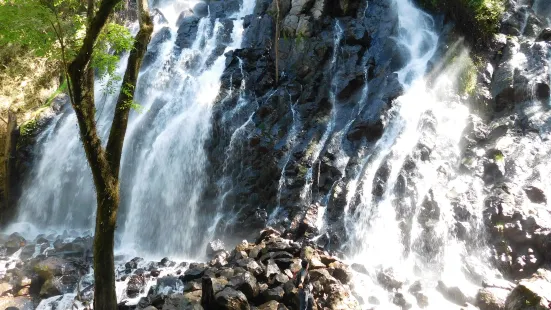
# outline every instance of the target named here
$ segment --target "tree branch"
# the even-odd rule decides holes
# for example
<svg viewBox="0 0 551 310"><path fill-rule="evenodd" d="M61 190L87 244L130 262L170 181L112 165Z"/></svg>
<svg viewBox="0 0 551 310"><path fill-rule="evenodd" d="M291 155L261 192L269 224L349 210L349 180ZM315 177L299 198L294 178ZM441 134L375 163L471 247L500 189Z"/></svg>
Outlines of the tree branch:
<svg viewBox="0 0 551 310"><path fill-rule="evenodd" d="M56 10L54 9L56 20L59 30L56 27L52 21L50 21L51 26L53 29L57 37L61 47L62 61L63 73L65 76L67 82L67 86L69 94L69 97L72 105L74 105L74 99L71 86L71 81L67 72L67 64L65 48L63 31L60 23L58 15Z"/></svg>
<svg viewBox="0 0 551 310"><path fill-rule="evenodd" d="M91 22L94 16L94 0L88 0L87 3L87 16L89 23Z"/></svg>
<svg viewBox="0 0 551 310"><path fill-rule="evenodd" d="M118 177L122 152L127 126L130 111L134 95L140 67L153 31L153 24L149 14L147 0L138 0L138 16L140 28L134 42L133 48L130 52L128 63L123 80L120 93L117 101L114 118L106 148L107 157L112 170L116 177Z"/></svg>
<svg viewBox="0 0 551 310"><path fill-rule="evenodd" d="M98 38L101 31L106 24L107 20L113 9L121 0L103 0L97 12L89 24L83 43L78 53L69 66L68 70L74 77L82 76L83 72L79 71L86 67L90 61L92 56L93 48Z"/></svg>

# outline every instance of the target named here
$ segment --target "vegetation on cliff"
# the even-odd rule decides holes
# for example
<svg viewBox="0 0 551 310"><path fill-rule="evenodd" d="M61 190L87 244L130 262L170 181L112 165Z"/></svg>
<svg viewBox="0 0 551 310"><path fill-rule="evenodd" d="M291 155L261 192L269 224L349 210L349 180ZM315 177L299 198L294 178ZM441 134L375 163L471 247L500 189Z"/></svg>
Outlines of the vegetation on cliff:
<svg viewBox="0 0 551 310"><path fill-rule="evenodd" d="M468 40L476 45L482 44L488 41L499 29L501 18L505 10L505 0L418 0L419 4L427 10L445 14L456 22L458 26L467 37Z"/></svg>

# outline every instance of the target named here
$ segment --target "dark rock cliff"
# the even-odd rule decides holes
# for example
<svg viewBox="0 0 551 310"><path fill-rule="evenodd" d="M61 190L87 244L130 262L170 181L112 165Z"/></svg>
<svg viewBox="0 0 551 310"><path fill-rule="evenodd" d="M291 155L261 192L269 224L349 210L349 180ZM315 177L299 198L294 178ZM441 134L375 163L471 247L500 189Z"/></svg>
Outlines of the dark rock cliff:
<svg viewBox="0 0 551 310"><path fill-rule="evenodd" d="M275 5L269 1L259 1L254 15L247 18L243 48L228 55L227 67L222 80L223 87L213 117L213 137L207 146L210 154L210 173L213 180L223 180L207 197L223 197L223 201L212 202L229 206L238 206L238 217L232 225L232 231L239 231L243 224L261 226L265 225L269 215L280 205L280 219L291 220L281 224L289 227L302 216L311 203L324 200L343 176L343 171L336 161L336 153L342 151L353 157L358 156L359 147L372 144L381 136L383 129L382 117L402 90L395 73L404 63L400 47L392 37L396 35L397 13L387 1L370 1L368 8L364 2L352 2L346 7L346 2L318 1L281 1L282 34L279 45L279 68L281 79L275 89L275 54L273 50ZM333 131L347 130L343 136L330 136L326 148L316 149L328 126L334 126ZM339 218L343 206L336 203L330 212L331 217ZM311 182L312 194L305 197L301 193L307 182ZM245 108L239 107L242 100L256 103ZM313 176L309 181L306 175L310 169ZM343 142L344 150L335 150Z"/></svg>

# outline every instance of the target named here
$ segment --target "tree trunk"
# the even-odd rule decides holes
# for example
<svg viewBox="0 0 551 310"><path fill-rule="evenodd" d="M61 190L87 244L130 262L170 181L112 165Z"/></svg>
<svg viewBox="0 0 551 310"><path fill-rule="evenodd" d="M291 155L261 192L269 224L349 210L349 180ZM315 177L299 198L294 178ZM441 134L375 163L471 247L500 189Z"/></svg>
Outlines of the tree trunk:
<svg viewBox="0 0 551 310"><path fill-rule="evenodd" d="M114 255L113 251L114 245L114 240L117 217L117 212L119 204L118 193L118 186L114 192L109 190L101 191L97 189L97 199L98 205L96 219L96 225L93 248L94 255L93 260L95 286L94 299L94 310L113 310L117 309L117 300L115 284Z"/></svg>
<svg viewBox="0 0 551 310"><path fill-rule="evenodd" d="M133 48L130 53L127 67L123 80L123 88L120 92L110 133L106 148L104 149L97 131L95 116L94 93L94 77L90 62L94 45L101 31L114 7L121 0L103 0L100 5L98 11L91 20L81 49L67 70L71 81L70 86L73 107L78 121L80 136L92 174L96 191L97 206L96 223L94 241L94 277L95 285L94 310L117 310L113 248L119 203L119 174L120 162L129 114L134 91L142 61L153 31L153 25L147 9L147 0L138 0L140 29L136 37Z"/></svg>
<svg viewBox="0 0 551 310"><path fill-rule="evenodd" d="M129 56L127 68L124 76L122 86L127 91L121 91L116 106L115 113L106 150L108 155L108 160L115 175L118 179L120 167L120 163L127 126L129 114L131 110L131 104L133 101L133 95L142 61L150 41L153 30L153 24L150 16L148 12L147 0L140 0L138 3L138 14L140 29L135 38L134 47L131 51Z"/></svg>
<svg viewBox="0 0 551 310"><path fill-rule="evenodd" d="M4 159L5 171L3 191L4 191L4 203L3 210L0 210L0 226L5 225L13 215L15 200L18 194L14 192L17 179L16 163L17 145L19 134L16 115L10 110L8 110L7 132L6 137L6 141L4 153Z"/></svg>

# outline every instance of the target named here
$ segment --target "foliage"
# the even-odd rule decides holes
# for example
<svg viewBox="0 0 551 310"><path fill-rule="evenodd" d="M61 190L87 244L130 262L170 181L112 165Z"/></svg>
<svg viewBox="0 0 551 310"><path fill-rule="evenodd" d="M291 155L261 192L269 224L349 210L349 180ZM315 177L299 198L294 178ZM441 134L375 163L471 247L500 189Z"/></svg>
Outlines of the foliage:
<svg viewBox="0 0 551 310"><path fill-rule="evenodd" d="M130 84L126 84L121 88L121 92L129 98L130 98L123 103L125 104L120 107L123 109L131 109L139 113L142 113L144 109L143 106L142 106L133 99L134 90L134 86Z"/></svg>
<svg viewBox="0 0 551 310"><path fill-rule="evenodd" d="M478 67L476 65L473 61L469 59L469 60L465 67L462 71L459 77L459 86L460 92L466 95L473 95L476 88L477 78Z"/></svg>
<svg viewBox="0 0 551 310"><path fill-rule="evenodd" d="M30 135L37 129L38 125L36 118L33 118L28 121L20 125L20 135L23 137L29 136Z"/></svg>
<svg viewBox="0 0 551 310"><path fill-rule="evenodd" d="M0 45L15 44L25 47L34 52L36 56L44 56L59 59L61 58L61 39L69 54L77 48L85 26L82 10L80 2L72 0L58 0L53 2L36 0L9 0L0 6Z"/></svg>
<svg viewBox="0 0 551 310"><path fill-rule="evenodd" d="M306 37L304 33L300 32L298 33L297 34L295 40L296 44L300 45L300 44L304 43Z"/></svg>
<svg viewBox="0 0 551 310"><path fill-rule="evenodd" d="M50 106L54 99L60 94L66 91L67 87L67 81L65 80L55 92L50 95L46 101L45 106Z"/></svg>
<svg viewBox="0 0 551 310"><path fill-rule="evenodd" d="M98 74L102 77L109 75L113 76L115 72L119 57L123 52L128 51L132 48L134 41L132 36L126 27L113 23L109 23L104 29L99 37L94 50L92 62L92 66L96 69Z"/></svg>
<svg viewBox="0 0 551 310"><path fill-rule="evenodd" d="M497 161L503 161L505 157L504 158L504 154L500 152L496 152L494 155L494 160Z"/></svg>
<svg viewBox="0 0 551 310"><path fill-rule="evenodd" d="M469 0L468 3L469 8L473 11L476 22L479 27L481 27L483 32L487 34L493 34L498 30L501 17L504 12L505 5L503 0Z"/></svg>
<svg viewBox="0 0 551 310"><path fill-rule="evenodd" d="M5 46L13 44L23 47L31 51L36 55L61 60L65 55L65 59L68 63L76 54L82 43L86 30L86 8L77 0L56 0L52 2L43 0L8 0L0 6L0 46ZM134 41L132 36L126 27L111 22L104 27L94 48L92 62L92 66L101 77L114 74L119 58L122 53L131 49Z"/></svg>

